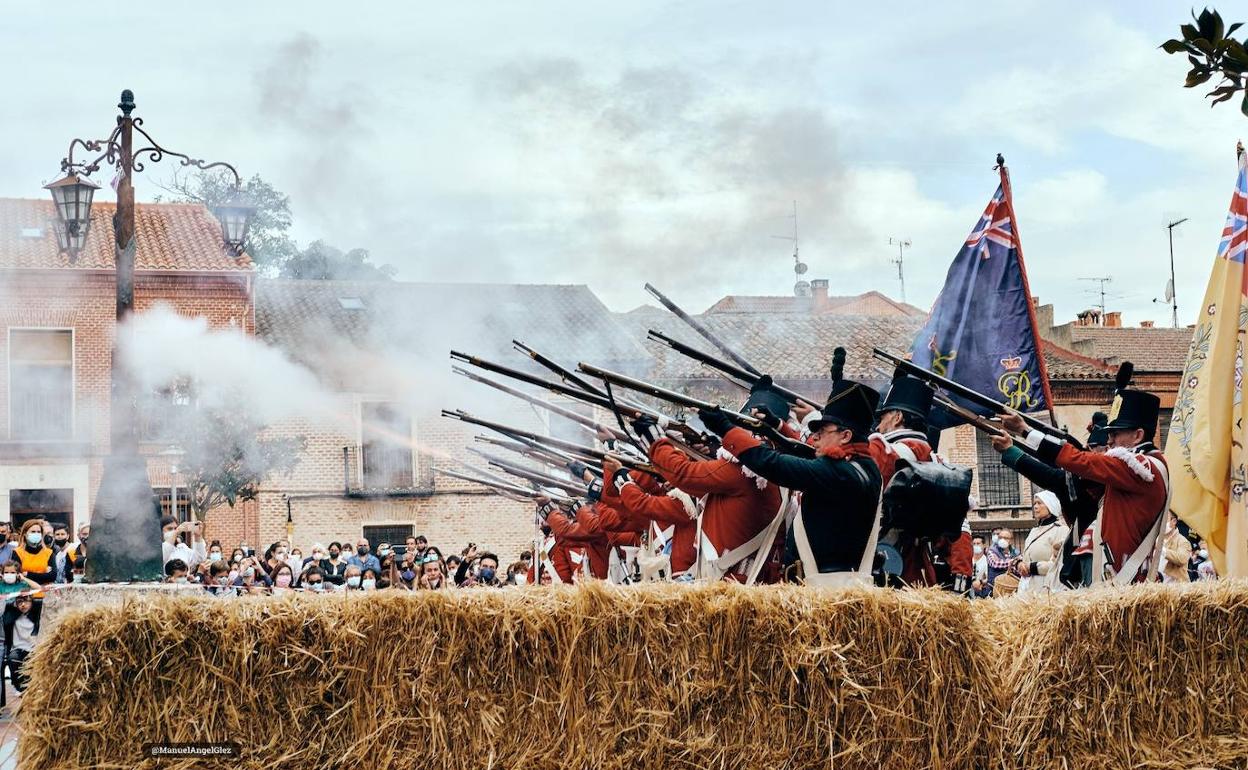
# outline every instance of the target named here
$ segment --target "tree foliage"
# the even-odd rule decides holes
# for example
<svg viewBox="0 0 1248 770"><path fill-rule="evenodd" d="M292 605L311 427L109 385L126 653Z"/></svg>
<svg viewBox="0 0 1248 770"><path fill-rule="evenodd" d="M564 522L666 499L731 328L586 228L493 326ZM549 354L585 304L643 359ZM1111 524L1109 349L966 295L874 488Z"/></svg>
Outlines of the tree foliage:
<svg viewBox="0 0 1248 770"><path fill-rule="evenodd" d="M375 265L370 260L368 251L360 248L353 249L345 253L333 246L318 240L313 242L305 249L299 251L283 263L280 269L280 275L287 278L321 280L392 280L396 269L388 265Z"/></svg>
<svg viewBox="0 0 1248 770"><path fill-rule="evenodd" d="M1215 75L1222 75L1218 85L1205 96L1212 99L1211 106L1229 100L1241 90L1245 92L1241 104L1241 111L1248 116L1248 48L1248 38L1243 43L1231 37L1244 23L1234 23L1228 29L1219 13L1206 8L1198 15L1192 11L1194 24L1184 24L1180 26L1181 38L1168 40L1160 46L1168 54L1186 53L1191 67L1186 78L1185 87L1191 88L1204 84Z"/></svg>
<svg viewBox="0 0 1248 770"><path fill-rule="evenodd" d="M180 430L183 439L180 443L184 453L180 461L186 478L192 513L197 520L217 506L256 499L260 483L270 475L293 471L306 444L305 437L262 437L263 426L247 415L243 409L225 409L200 407L189 411Z"/></svg>
<svg viewBox="0 0 1248 770"><path fill-rule="evenodd" d="M249 228L245 249L259 268L267 274L290 278L324 280L391 280L397 271L393 266L373 264L366 249L356 248L345 252L318 239L301 250L288 232L293 224L289 197L256 174L243 184L242 197L256 209ZM201 203L211 208L231 200L235 194L232 175L227 172L196 170L192 173L176 176L162 187L180 201Z"/></svg>

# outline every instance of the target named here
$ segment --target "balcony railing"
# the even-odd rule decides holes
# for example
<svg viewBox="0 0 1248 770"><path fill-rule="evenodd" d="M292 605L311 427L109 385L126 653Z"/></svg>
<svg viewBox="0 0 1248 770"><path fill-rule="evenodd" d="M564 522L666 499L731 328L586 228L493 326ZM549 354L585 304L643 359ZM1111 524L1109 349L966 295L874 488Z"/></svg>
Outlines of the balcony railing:
<svg viewBox="0 0 1248 770"><path fill-rule="evenodd" d="M419 496L433 494L433 467L430 456L417 454L403 448L364 446L343 446L344 496L353 497Z"/></svg>

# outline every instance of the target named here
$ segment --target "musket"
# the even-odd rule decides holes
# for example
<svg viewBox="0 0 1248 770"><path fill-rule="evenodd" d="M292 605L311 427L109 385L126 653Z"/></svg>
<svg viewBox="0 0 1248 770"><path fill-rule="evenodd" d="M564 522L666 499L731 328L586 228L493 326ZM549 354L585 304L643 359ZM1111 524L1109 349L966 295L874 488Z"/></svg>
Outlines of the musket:
<svg viewBox="0 0 1248 770"><path fill-rule="evenodd" d="M685 408L699 410L711 410L718 409L735 424L752 431L765 433L768 437L779 443L786 443L799 448L804 452L810 450L806 445L784 436L756 417L720 407L714 404L625 375L582 362L577 366L580 371L616 385L649 395Z"/></svg>
<svg viewBox="0 0 1248 770"><path fill-rule="evenodd" d="M474 440L507 450L543 464L557 470L565 470L570 463L576 462L586 466L586 468L599 477L603 475L602 470L587 459L559 450L542 446L527 440L514 437L510 440L492 436L477 434Z"/></svg>
<svg viewBox="0 0 1248 770"><path fill-rule="evenodd" d="M488 464L514 476L524 479L540 486L549 487L562 490L570 495L580 495L585 493L585 482L561 479L536 469L526 467L480 450L469 447L468 451L484 459Z"/></svg>
<svg viewBox="0 0 1248 770"><path fill-rule="evenodd" d="M746 383L747 387L755 384L761 376L718 359L711 355L680 342L661 332L651 329L648 333L648 338L663 343L673 350L689 358ZM773 383L771 388L791 403L803 403L815 409L821 409L822 405L816 401L777 384Z"/></svg>
<svg viewBox="0 0 1248 770"><path fill-rule="evenodd" d="M953 395L999 414L1017 414L1029 426L1043 433L1071 443L1077 446L1082 446L1074 437L1059 428L1051 426L1036 418L1021 412L963 385L875 347L872 354L877 358L891 363L905 372Z"/></svg>
<svg viewBox="0 0 1248 770"><path fill-rule="evenodd" d="M666 308L691 327L695 331L733 361L740 368L758 377L762 377L762 373L752 366L734 351L726 345L700 323L694 319L668 298L650 284L646 282L645 289Z"/></svg>
<svg viewBox="0 0 1248 770"><path fill-rule="evenodd" d="M524 392L456 366L452 366L452 371L476 382L483 384L574 422L595 434L599 431L608 432L618 440L631 441L629 437L617 428L605 425L573 410L546 401Z"/></svg>
<svg viewBox="0 0 1248 770"><path fill-rule="evenodd" d="M563 502L572 502L572 498L554 491L536 490L505 482L495 481L470 474L457 472L446 468L435 468L436 472L458 479L475 483L500 492L509 497L533 500L544 497L553 500Z"/></svg>
<svg viewBox="0 0 1248 770"><path fill-rule="evenodd" d="M587 463L600 462L607 456L607 452L560 439L514 428L498 423L477 418L461 410L442 410L441 415L447 418L454 419L489 429L514 439L525 439L546 447L551 447L562 450L576 456L576 459ZM618 455L614 455L626 467L651 473L657 473L652 465L635 460L627 456Z"/></svg>
<svg viewBox="0 0 1248 770"><path fill-rule="evenodd" d="M513 339L513 347L518 351L526 355L538 364L551 371L566 383L604 398L608 398L606 392L584 379L523 343Z"/></svg>

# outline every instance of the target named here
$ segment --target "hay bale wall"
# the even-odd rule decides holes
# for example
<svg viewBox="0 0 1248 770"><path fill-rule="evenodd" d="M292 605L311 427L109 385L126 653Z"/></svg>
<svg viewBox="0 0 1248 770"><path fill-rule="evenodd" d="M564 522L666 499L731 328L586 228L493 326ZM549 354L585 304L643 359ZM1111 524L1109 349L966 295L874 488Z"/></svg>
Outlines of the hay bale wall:
<svg viewBox="0 0 1248 770"><path fill-rule="evenodd" d="M1158 586L970 603L933 591L823 591L790 587L562 587L550 590L437 592L263 599L161 598L103 607L67 616L34 656L33 682L20 711L22 767L465 768L767 767L786 768L1245 767L1248 760L1248 584L1222 583L1171 588ZM240 761L144 759L144 742L237 741L244 751Z"/></svg>
<svg viewBox="0 0 1248 770"><path fill-rule="evenodd" d="M965 767L973 760L981 710L971 684L984 676L970 604L941 594L858 591L833 593L781 587L753 589L725 585L693 589L670 586L628 591L599 586L538 591L484 591L234 600L166 599L102 608L67 617L36 654L33 684L22 706L22 767L240 767L253 768L414 767L478 768ZM242 761L162 760L159 765L141 755L142 744L157 741L236 741L244 747Z"/></svg>

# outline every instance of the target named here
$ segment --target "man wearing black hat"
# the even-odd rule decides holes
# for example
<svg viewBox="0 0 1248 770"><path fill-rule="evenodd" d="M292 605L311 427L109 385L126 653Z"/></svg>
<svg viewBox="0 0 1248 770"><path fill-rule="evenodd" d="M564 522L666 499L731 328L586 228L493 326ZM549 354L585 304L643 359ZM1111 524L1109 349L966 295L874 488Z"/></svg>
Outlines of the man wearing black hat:
<svg viewBox="0 0 1248 770"><path fill-rule="evenodd" d="M1117 585L1146 581L1150 565L1156 565L1161 532L1164 528L1170 493L1168 469L1164 457L1152 442L1156 432L1160 406L1160 399L1154 394L1127 388L1134 368L1128 361L1120 367L1117 380L1117 393L1105 427L1109 448L1103 453L1080 449L1033 430L1026 434L1026 443L1035 449L1040 459L1089 481L1103 484L1105 488L1100 514L1093 528L1093 582L1111 582ZM1004 415L1001 422L1007 430L1022 435L1027 428L1020 416Z"/></svg>
<svg viewBox="0 0 1248 770"><path fill-rule="evenodd" d="M1020 449L1008 435L998 435L991 438L992 446L1002 454L1003 463L1031 481L1034 485L1057 495L1064 520L1071 531L1058 556L1057 568L1051 573L1057 575L1056 582L1050 580L1049 589L1074 588L1092 585L1092 530L1105 489L1103 484L1080 477L1070 472L1046 463ZM1089 434L1087 445L1089 452L1104 453L1108 447L1107 414L1097 411L1088 426Z"/></svg>
<svg viewBox="0 0 1248 770"><path fill-rule="evenodd" d="M869 441L872 457L880 470L883 488L887 488L897 470L898 462L912 463L932 461L934 453L927 436L928 419L934 396L934 388L921 380L906 375L899 369L878 412L877 432L871 435ZM973 554L969 527L964 523L962 531L944 533L936 537L927 537L894 529L881 533L880 541L895 549L902 559L901 572L898 576L905 585L938 585L947 582L961 592L969 588L973 564ZM947 574L937 568L937 561L947 565Z"/></svg>
<svg viewBox="0 0 1248 770"><path fill-rule="evenodd" d="M725 452L710 460L695 460L679 450L652 420L644 418L633 423L634 430L646 448L652 464L665 480L674 487L699 501L701 512L697 542L697 560L689 576L711 581L726 579L745 583L764 574L783 520L788 495L738 462L736 458ZM770 378L764 378L753 387L749 398L742 408L743 413L760 412L773 428L788 415L788 403L772 389Z"/></svg>
<svg viewBox="0 0 1248 770"><path fill-rule="evenodd" d="M723 437L722 448L736 457L746 467L766 479L794 491L802 491L801 506L788 535L786 551L786 573L813 585L844 585L869 582L875 552L881 484L879 472L866 441L879 399L878 393L865 385L841 378L845 350L838 348L833 359L833 389L819 418L810 423L813 457L789 456L765 445L761 439L734 425L719 409L703 411L698 414L708 429Z"/></svg>

